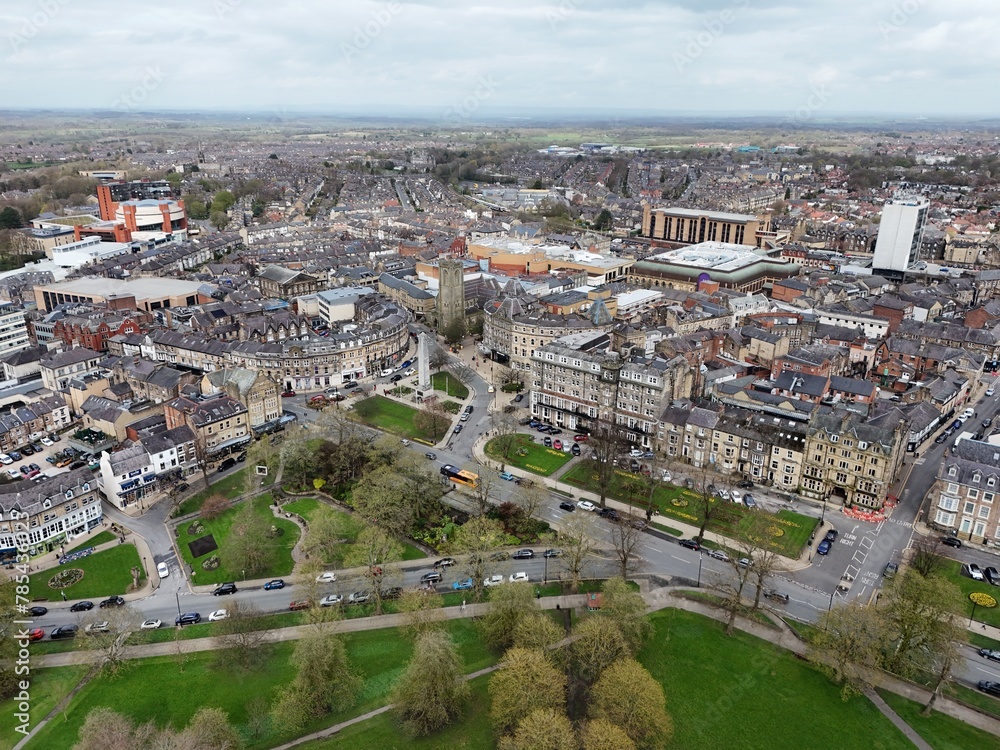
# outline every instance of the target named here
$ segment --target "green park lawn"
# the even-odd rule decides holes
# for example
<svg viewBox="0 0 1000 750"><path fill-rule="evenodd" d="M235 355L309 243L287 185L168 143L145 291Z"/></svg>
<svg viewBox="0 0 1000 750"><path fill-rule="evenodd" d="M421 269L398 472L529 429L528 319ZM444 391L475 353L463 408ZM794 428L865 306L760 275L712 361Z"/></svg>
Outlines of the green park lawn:
<svg viewBox="0 0 1000 750"><path fill-rule="evenodd" d="M785 651L738 630L731 638L724 635L722 624L695 614L669 609L651 614L656 634L638 658L664 688L668 710L674 719L675 733L671 748L725 748L729 750L796 750L817 745L817 738L827 738L839 750L892 750L912 747L902 734L863 696L842 701L839 688L813 667Z"/></svg>
<svg viewBox="0 0 1000 750"><path fill-rule="evenodd" d="M186 515L198 511L207 498L214 495L221 495L230 500L246 492L246 475L249 468L245 467L217 481L210 471L208 479L213 480L209 487L200 491L183 502L180 507L180 515ZM274 480L274 474L270 473L263 478L263 486L270 486ZM195 474L192 479L200 479L200 474Z"/></svg>
<svg viewBox="0 0 1000 750"><path fill-rule="evenodd" d="M192 583L196 585L219 583L226 581L239 581L243 579L242 571L228 569L223 551L226 538L242 504L238 504L211 521L197 519L183 522L178 527L177 543L184 561L193 569ZM254 511L269 523L285 531L282 535L271 540L274 548L272 564L268 569L255 574L255 578L266 578L291 574L294 564L291 551L299 537L299 528L293 521L274 517L269 508L271 496L268 492L245 502L253 503ZM195 560L188 545L192 540L212 534L219 549L202 556ZM222 562L219 568L206 572L201 563L213 555L219 555ZM203 525L204 531L191 534L191 526L197 522Z"/></svg>
<svg viewBox="0 0 1000 750"><path fill-rule="evenodd" d="M975 707L984 713L991 715L995 718L1000 719L1000 699L982 692L977 689L968 687L956 682L951 682L947 687L947 693L956 699Z"/></svg>
<svg viewBox="0 0 1000 750"><path fill-rule="evenodd" d="M544 476L549 476L557 471L573 458L572 454L546 447L533 441L530 435L516 434L511 437L515 442L508 453L508 457L504 460L500 444L508 437L504 436L491 439L485 446L485 452L492 460L503 462L508 466L523 469Z"/></svg>
<svg viewBox="0 0 1000 750"><path fill-rule="evenodd" d="M794 558L798 557L818 523L816 519L787 510L781 510L773 515L760 510L751 511L739 505L725 503L725 515L714 517L708 526L709 530L734 538L740 530L746 528L754 515L763 515L773 519L773 525L769 526L771 548L783 555ZM667 482L659 482L653 494L653 500L659 514L696 527L700 527L701 515L697 510L700 498L690 491ZM646 478L617 468L609 492L609 497L630 504L644 502L647 495L645 488ZM595 493L600 493L593 467L588 460L577 464L560 477L561 481Z"/></svg>
<svg viewBox="0 0 1000 750"><path fill-rule="evenodd" d="M29 691L31 701L29 727L34 727L75 687L88 671L89 667L84 664L64 667L33 670L30 674L30 686ZM0 716L4 716L6 731L0 732L0 750L10 750L23 735L15 733L9 728L22 722L12 719L15 712L15 699L0 700Z"/></svg>
<svg viewBox="0 0 1000 750"><path fill-rule="evenodd" d="M142 659L117 677L98 675L74 697L66 711L44 728L27 746L33 750L69 750L76 741L78 732L89 711L100 706L108 706L141 722L152 720L161 725L183 726L201 706L219 707L228 713L231 722L247 736L247 703L257 695L272 702L278 690L293 679L294 669L290 663L294 642L261 645L261 662L247 671L220 659L215 652L204 652ZM385 704L391 687L402 673L412 654L412 642L396 629L385 629L343 635L352 665L363 677L363 688L357 705L350 710L324 718L306 727L303 733L308 733L371 710ZM496 660L480 643L474 623L469 619L445 623L469 672L489 666ZM292 739L291 735L270 725L260 737L247 739L247 750L268 748Z"/></svg>
<svg viewBox="0 0 1000 750"><path fill-rule="evenodd" d="M68 554L90 547L95 547L105 543L115 541L117 537L110 531L102 531L85 541L65 551Z"/></svg>
<svg viewBox="0 0 1000 750"><path fill-rule="evenodd" d="M126 594L132 582L131 568L135 566L142 568L142 562L134 544L127 543L79 559L66 565L62 565L32 574L29 583L32 598L54 601L62 601L61 591L65 592L68 599L89 599ZM48 580L61 571L74 568L82 570L85 576L76 583L63 589L56 589L48 586ZM145 579L145 572L140 577L140 586Z"/></svg>
<svg viewBox="0 0 1000 750"><path fill-rule="evenodd" d="M981 592L990 596L996 600L1000 600L1000 588L992 586L988 581L976 581L961 574L961 563L957 561L947 560L943 570L944 576L957 585L963 594L964 610L967 617L971 617L973 613L973 602L967 597L974 592ZM980 623L984 622L989 625L1000 627L1000 607L987 608L980 606L975 606L974 620Z"/></svg>
<svg viewBox="0 0 1000 750"><path fill-rule="evenodd" d="M972 748L985 748L996 747L1000 741L997 737L954 718L935 711L929 716L920 716L923 705L887 691L879 691L885 702L935 750L968 750Z"/></svg>
<svg viewBox="0 0 1000 750"><path fill-rule="evenodd" d="M445 392L447 396L464 400L469 396L469 390L456 376L446 370L432 374L431 379L432 385L434 390Z"/></svg>
<svg viewBox="0 0 1000 750"><path fill-rule="evenodd" d="M353 412L359 420L379 429L410 439L430 444L435 442L430 435L416 427L413 421L419 410L381 396L373 396L355 403Z"/></svg>

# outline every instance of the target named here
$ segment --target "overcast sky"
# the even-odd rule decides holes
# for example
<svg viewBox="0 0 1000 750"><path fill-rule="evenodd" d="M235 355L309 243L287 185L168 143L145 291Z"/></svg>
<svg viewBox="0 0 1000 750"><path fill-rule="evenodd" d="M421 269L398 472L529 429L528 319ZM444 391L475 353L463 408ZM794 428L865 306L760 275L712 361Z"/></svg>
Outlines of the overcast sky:
<svg viewBox="0 0 1000 750"><path fill-rule="evenodd" d="M766 113L808 121L842 113L896 113L916 116L997 114L996 82L1000 59L1000 17L995 0L685 0L643 3L609 0L368 2L364 0L179 0L137 3L120 0L4 0L0 5L0 69L6 74L0 107L113 109L139 111L158 109L401 114L420 112L452 121L471 120L497 113L537 112L662 113Z"/></svg>

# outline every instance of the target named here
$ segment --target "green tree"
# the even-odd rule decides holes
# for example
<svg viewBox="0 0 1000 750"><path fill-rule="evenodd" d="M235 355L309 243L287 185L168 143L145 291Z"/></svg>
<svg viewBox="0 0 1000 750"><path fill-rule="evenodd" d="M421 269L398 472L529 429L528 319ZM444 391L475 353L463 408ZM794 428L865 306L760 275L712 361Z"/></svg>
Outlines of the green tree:
<svg viewBox="0 0 1000 750"><path fill-rule="evenodd" d="M603 600L599 616L612 620L619 628L632 654L637 653L645 644L651 636L653 631L652 623L646 617L648 606L640 593L632 589L623 578L609 578L602 586Z"/></svg>
<svg viewBox="0 0 1000 750"><path fill-rule="evenodd" d="M0 229L16 229L21 227L23 223L20 212L15 208L11 206L5 206L0 212Z"/></svg>
<svg viewBox="0 0 1000 750"><path fill-rule="evenodd" d="M190 219L199 221L209 219L210 213L210 205L204 200L199 197L191 195L184 196L185 209Z"/></svg>
<svg viewBox="0 0 1000 750"><path fill-rule="evenodd" d="M635 745L622 728L604 719L595 719L587 723L581 733L582 750L635 750Z"/></svg>
<svg viewBox="0 0 1000 750"><path fill-rule="evenodd" d="M481 515L472 518L457 529L454 541L450 545L454 553L465 553L464 557L459 563L459 574L471 578L473 582L472 597L474 601L481 601L483 593L483 582L492 566L490 559L491 555L506 542L506 537L499 521Z"/></svg>
<svg viewBox="0 0 1000 750"><path fill-rule="evenodd" d="M240 503L229 532L220 546L220 554L225 565L231 571L240 570L250 577L262 573L272 566L275 554L275 548L271 536L272 525L268 519L256 510L252 498Z"/></svg>
<svg viewBox="0 0 1000 750"><path fill-rule="evenodd" d="M465 321L461 318L455 318L446 325L442 327L439 332L444 338L447 344L452 345L461 341L466 336L466 328Z"/></svg>
<svg viewBox="0 0 1000 750"><path fill-rule="evenodd" d="M879 608L871 607L859 602L850 602L822 614L819 622L820 630L815 635L811 644L812 659L835 683L841 685L841 696L845 699L875 684L880 673L879 669L887 644L887 633L883 616Z"/></svg>
<svg viewBox="0 0 1000 750"><path fill-rule="evenodd" d="M221 231L229 224L229 216L224 212L213 210L210 215L210 222L215 229Z"/></svg>
<svg viewBox="0 0 1000 750"><path fill-rule="evenodd" d="M518 723L516 730L512 735L501 738L497 750L577 750L576 740L571 723L565 714L552 708L541 708L533 711Z"/></svg>
<svg viewBox="0 0 1000 750"><path fill-rule="evenodd" d="M494 730L498 735L508 734L515 730L518 724L534 710L547 708L562 710L566 699L566 676L550 662L541 650L514 647L506 652L497 671L491 676L488 688L491 700L490 715Z"/></svg>
<svg viewBox="0 0 1000 750"><path fill-rule="evenodd" d="M354 705L363 683L361 679L352 669L342 640L335 635L317 631L297 641L291 661L298 671L292 682L281 691L272 709L272 716L275 722L293 733L309 722L331 713L346 710Z"/></svg>
<svg viewBox="0 0 1000 750"><path fill-rule="evenodd" d="M446 632L439 630L431 630L420 635L416 643L413 657L393 691L394 710L405 731L412 736L422 736L437 731L457 719L461 714L469 694L469 687L464 677L462 665L454 643Z"/></svg>
<svg viewBox="0 0 1000 750"><path fill-rule="evenodd" d="M575 639L570 647L573 675L586 687L595 683L607 667L630 655L628 643L615 622L600 615L586 617L574 630Z"/></svg>
<svg viewBox="0 0 1000 750"><path fill-rule="evenodd" d="M593 224L593 228L599 231L608 231L613 225L613 216L608 209L604 208L601 211L595 219Z"/></svg>
<svg viewBox="0 0 1000 750"><path fill-rule="evenodd" d="M594 686L591 693L590 714L592 719L604 719L621 728L635 744L637 748L648 749L664 747L673 734L673 722L666 710L666 703L662 688L643 666L632 659L624 659L608 667Z"/></svg>
<svg viewBox="0 0 1000 750"><path fill-rule="evenodd" d="M322 503L311 518L301 547L308 556L316 558L323 563L332 563L339 560L348 540L356 537L364 524L356 517L346 513L337 511Z"/></svg>
<svg viewBox="0 0 1000 750"><path fill-rule="evenodd" d="M952 625L962 605L962 595L958 587L946 579L935 576L926 579L914 571L908 570L892 580L885 589L880 601L887 628L890 647L887 659L888 668L900 675L907 676L927 667L934 660L934 656L954 634Z"/></svg>
<svg viewBox="0 0 1000 750"><path fill-rule="evenodd" d="M222 190L217 192L213 198L211 209L214 212L227 212L236 204L236 198L234 194L227 190Z"/></svg>
<svg viewBox="0 0 1000 750"><path fill-rule="evenodd" d="M176 746L179 750L188 748L202 750L238 750L244 747L244 743L235 728L230 724L228 715L219 708L203 707L197 711L179 737Z"/></svg>
<svg viewBox="0 0 1000 750"><path fill-rule="evenodd" d="M491 590L489 611L478 623L483 642L492 649L500 651L513 645L515 631L521 620L537 609L532 586L528 583L506 583Z"/></svg>
<svg viewBox="0 0 1000 750"><path fill-rule="evenodd" d="M383 529L389 535L396 538L404 538L409 532L415 519L415 509L409 498L409 486L406 479L389 466L383 466L366 474L363 481L353 488L351 499L351 503L361 517Z"/></svg>
<svg viewBox="0 0 1000 750"><path fill-rule="evenodd" d="M350 567L358 567L362 569L362 575L367 584L375 607L374 615L382 615L383 595L387 587L387 579L395 574L387 565L400 561L402 557L402 546L385 531L379 527L367 526L359 533L355 542L350 548L345 558L345 566Z"/></svg>
<svg viewBox="0 0 1000 750"><path fill-rule="evenodd" d="M564 630L545 612L536 609L523 615L514 627L511 640L514 645L525 648L534 649L539 649L551 654L550 649L564 637Z"/></svg>

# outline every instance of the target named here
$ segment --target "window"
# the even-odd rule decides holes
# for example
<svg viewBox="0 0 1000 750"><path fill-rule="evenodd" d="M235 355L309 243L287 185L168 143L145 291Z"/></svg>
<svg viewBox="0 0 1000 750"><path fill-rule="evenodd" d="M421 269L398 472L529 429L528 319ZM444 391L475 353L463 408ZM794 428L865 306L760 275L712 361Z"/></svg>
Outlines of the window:
<svg viewBox="0 0 1000 750"><path fill-rule="evenodd" d="M972 502L965 502L963 506L963 513L967 515L973 514L975 510L976 504Z"/></svg>
<svg viewBox="0 0 1000 750"><path fill-rule="evenodd" d="M986 503L992 503L994 499L994 493L988 492L983 493L982 501Z"/></svg>
<svg viewBox="0 0 1000 750"><path fill-rule="evenodd" d="M830 441L836 444L839 440L839 436L837 435L831 435L830 437Z"/></svg>
<svg viewBox="0 0 1000 750"><path fill-rule="evenodd" d="M971 499L978 499L979 493L978 489L970 488L967 491L967 497Z"/></svg>
<svg viewBox="0 0 1000 750"><path fill-rule="evenodd" d="M953 465L948 468L948 476L953 477L957 475L957 468Z"/></svg>
<svg viewBox="0 0 1000 750"><path fill-rule="evenodd" d="M953 494L957 494L959 489L957 484L953 483L949 483L947 486L947 492Z"/></svg>
<svg viewBox="0 0 1000 750"><path fill-rule="evenodd" d="M990 509L988 506L981 506L978 511L979 518L984 519L989 519Z"/></svg>

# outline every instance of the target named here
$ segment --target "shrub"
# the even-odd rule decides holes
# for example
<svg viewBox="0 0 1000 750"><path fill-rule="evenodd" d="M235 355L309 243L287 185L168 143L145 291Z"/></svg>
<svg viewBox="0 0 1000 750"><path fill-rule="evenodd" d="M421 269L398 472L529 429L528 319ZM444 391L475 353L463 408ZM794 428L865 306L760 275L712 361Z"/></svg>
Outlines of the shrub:
<svg viewBox="0 0 1000 750"><path fill-rule="evenodd" d="M202 505L200 514L203 519L210 521L219 517L223 512L229 508L230 502L228 499L221 495L216 494L211 496L204 501Z"/></svg>

